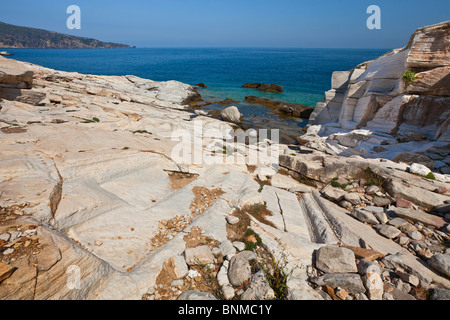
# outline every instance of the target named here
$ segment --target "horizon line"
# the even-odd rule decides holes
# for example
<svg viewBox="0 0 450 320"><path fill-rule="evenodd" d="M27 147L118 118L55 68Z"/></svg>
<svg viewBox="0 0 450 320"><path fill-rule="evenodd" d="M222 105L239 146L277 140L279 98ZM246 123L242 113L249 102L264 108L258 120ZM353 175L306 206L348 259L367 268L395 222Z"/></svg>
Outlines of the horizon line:
<svg viewBox="0 0 450 320"><path fill-rule="evenodd" d="M341 48L333 47L283 47L275 46L277 47L265 46L168 46L140 47L136 46L134 47L130 46L130 48L22 48L0 47L0 49L5 50L27 50L31 49L38 50L81 50L79 49L91 50L95 49L102 50L123 50L146 49L323 49L346 50L388 50L401 49L399 48L384 48L362 47L339 47Z"/></svg>

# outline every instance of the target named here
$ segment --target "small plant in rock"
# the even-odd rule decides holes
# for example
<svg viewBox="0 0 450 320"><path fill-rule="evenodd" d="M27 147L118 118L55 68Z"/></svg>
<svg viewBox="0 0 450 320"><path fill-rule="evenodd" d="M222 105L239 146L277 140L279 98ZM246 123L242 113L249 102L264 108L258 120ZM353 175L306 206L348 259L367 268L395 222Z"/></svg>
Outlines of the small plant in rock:
<svg viewBox="0 0 450 320"><path fill-rule="evenodd" d="M427 174L426 178L433 180L437 180L436 179L435 175L431 172Z"/></svg>
<svg viewBox="0 0 450 320"><path fill-rule="evenodd" d="M198 270L201 275L202 279L201 281L201 285L208 289L207 290L207 291L214 295L217 299L221 299L222 300L224 299L222 291L217 279L217 272L218 270L213 269L208 265L206 265L200 262L199 259L196 259L196 265Z"/></svg>
<svg viewBox="0 0 450 320"><path fill-rule="evenodd" d="M332 180L331 184L333 187L338 188L344 189L348 186L352 184L353 182L350 181L350 182L344 184L340 184L337 180L339 179L336 177Z"/></svg>
<svg viewBox="0 0 450 320"><path fill-rule="evenodd" d="M406 84L414 82L417 78L418 77L414 71L408 70L403 74L402 79Z"/></svg>
<svg viewBox="0 0 450 320"><path fill-rule="evenodd" d="M266 253L260 257L259 261L253 267L254 271L262 270L266 277L268 283L274 292L276 300L287 300L288 292L289 286L288 288L287 281L292 274L295 269L288 270L288 263L286 255L282 254L282 255L279 259L275 258L272 254Z"/></svg>
<svg viewBox="0 0 450 320"><path fill-rule="evenodd" d="M91 118L93 119L82 119L85 120L80 123L96 123L100 122L100 119L95 117Z"/></svg>
<svg viewBox="0 0 450 320"><path fill-rule="evenodd" d="M258 191L260 194L263 190L264 186L271 186L271 182L269 180L263 181L257 180L258 184L259 182L260 187Z"/></svg>
<svg viewBox="0 0 450 320"><path fill-rule="evenodd" d="M355 180L359 180L363 179L365 181L365 185L367 186L371 186L373 185L378 186L382 191L384 182L387 180L380 175L376 173L369 167L367 167L367 168L360 171L354 179Z"/></svg>
<svg viewBox="0 0 450 320"><path fill-rule="evenodd" d="M241 210L241 211L250 215L260 222L275 228L277 227L270 221L266 219L267 216L271 216L274 214L269 210L267 209L266 204L262 204L258 203L259 204L248 205L244 206Z"/></svg>
<svg viewBox="0 0 450 320"><path fill-rule="evenodd" d="M262 240L258 234L251 229L248 229L245 234L244 236L245 250L251 251L255 251L258 247L262 245Z"/></svg>
<svg viewBox="0 0 450 320"><path fill-rule="evenodd" d="M297 178L297 181L302 184L313 187L316 187L316 185L313 180L305 176L300 176L302 177Z"/></svg>
<svg viewBox="0 0 450 320"><path fill-rule="evenodd" d="M138 131L134 131L133 134L137 134L135 133L142 134L148 134L152 135L152 133L147 131L148 130L136 130Z"/></svg>

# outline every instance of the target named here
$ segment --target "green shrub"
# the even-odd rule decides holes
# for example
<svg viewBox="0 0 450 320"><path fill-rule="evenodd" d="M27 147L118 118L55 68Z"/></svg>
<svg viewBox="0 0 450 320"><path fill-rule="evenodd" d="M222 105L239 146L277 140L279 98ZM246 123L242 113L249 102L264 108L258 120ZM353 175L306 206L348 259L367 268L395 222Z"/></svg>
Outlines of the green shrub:
<svg viewBox="0 0 450 320"><path fill-rule="evenodd" d="M258 247L262 245L262 240L258 234L256 233L251 229L247 229L247 231L245 232L243 240L245 244L245 250L251 251L255 251ZM245 240L250 236L252 236L253 235L255 237L256 241L256 243L249 241Z"/></svg>
<svg viewBox="0 0 450 320"><path fill-rule="evenodd" d="M425 177L432 180L436 180L435 175L431 172Z"/></svg>
<svg viewBox="0 0 450 320"><path fill-rule="evenodd" d="M100 122L100 119L99 119L95 117L93 118L91 119L93 120L89 119L82 119L85 120L80 123L86 123L84 124L89 123L96 123Z"/></svg>
<svg viewBox="0 0 450 320"><path fill-rule="evenodd" d="M409 83L414 82L417 78L418 77L414 71L408 70L403 74L402 79L405 83Z"/></svg>
<svg viewBox="0 0 450 320"><path fill-rule="evenodd" d="M267 252L265 254L259 255L258 262L253 267L255 272L262 270L266 277L268 283L273 290L275 295L275 300L287 300L288 292L287 280L293 273L294 269L290 270L287 269L288 262L286 257L283 253L280 259L277 259L271 254Z"/></svg>

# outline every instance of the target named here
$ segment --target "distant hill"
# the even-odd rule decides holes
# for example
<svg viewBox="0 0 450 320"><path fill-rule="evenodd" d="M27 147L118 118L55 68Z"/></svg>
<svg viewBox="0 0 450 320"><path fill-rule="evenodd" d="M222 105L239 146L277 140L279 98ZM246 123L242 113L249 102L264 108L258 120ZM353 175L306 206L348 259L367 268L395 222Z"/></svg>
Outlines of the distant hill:
<svg viewBox="0 0 450 320"><path fill-rule="evenodd" d="M131 48L128 45L103 42L93 39L68 35L50 31L39 29L16 26L0 22L0 48L68 48L72 49L79 48Z"/></svg>

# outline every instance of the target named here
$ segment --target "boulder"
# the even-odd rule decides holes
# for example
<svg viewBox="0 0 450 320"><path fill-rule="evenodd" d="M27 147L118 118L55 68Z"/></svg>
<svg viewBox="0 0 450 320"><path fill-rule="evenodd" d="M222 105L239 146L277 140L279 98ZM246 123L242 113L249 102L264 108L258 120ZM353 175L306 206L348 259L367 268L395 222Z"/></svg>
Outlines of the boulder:
<svg viewBox="0 0 450 320"><path fill-rule="evenodd" d="M284 91L284 87L280 85L275 84L259 83L248 83L243 85L242 86L242 87L247 88L252 88L261 91L271 92L280 93Z"/></svg>
<svg viewBox="0 0 450 320"><path fill-rule="evenodd" d="M22 89L30 89L32 88L34 72L24 67L24 65L12 60L0 57L0 86L4 86L17 88Z"/></svg>
<svg viewBox="0 0 450 320"><path fill-rule="evenodd" d="M275 299L275 294L273 290L270 286L268 282L265 273L262 271L260 271L252 275L248 289L242 294L241 299L246 301L251 300L270 300Z"/></svg>
<svg viewBox="0 0 450 320"><path fill-rule="evenodd" d="M366 275L369 273L378 273L380 276L381 274L381 269L377 261L371 261L367 259L363 258L359 260L358 267L358 273L362 276Z"/></svg>
<svg viewBox="0 0 450 320"><path fill-rule="evenodd" d="M320 286L325 286L327 285L333 288L339 287L344 289L353 294L360 293L365 293L366 290L360 276L358 274L350 273L352 274L344 273L346 274L339 273L334 274L326 274L319 277L313 278L310 280Z"/></svg>
<svg viewBox="0 0 450 320"><path fill-rule="evenodd" d="M351 211L351 215L355 218L362 222L374 225L377 225L379 222L371 212L361 209L355 209Z"/></svg>
<svg viewBox="0 0 450 320"><path fill-rule="evenodd" d="M382 300L384 291L383 286L383 282L379 273L375 272L368 272L364 277L364 284L367 290L369 299L372 300Z"/></svg>
<svg viewBox="0 0 450 320"><path fill-rule="evenodd" d="M411 173L416 174L423 176L427 176L431 171L429 168L423 165L415 163L413 163L410 167L410 169Z"/></svg>
<svg viewBox="0 0 450 320"><path fill-rule="evenodd" d="M327 198L333 201L337 202L343 199L346 194L346 192L340 189L332 187L333 186L329 185L322 189L321 193Z"/></svg>
<svg viewBox="0 0 450 320"><path fill-rule="evenodd" d="M353 251L357 259L372 261L381 258L385 255L377 251L370 249L348 246L343 246Z"/></svg>
<svg viewBox="0 0 450 320"><path fill-rule="evenodd" d="M393 210L400 218L411 220L415 222L419 222L429 226L434 226L432 227L440 228L444 227L446 223L444 219L441 217L430 214L422 210L418 209L419 210L400 208L393 208Z"/></svg>
<svg viewBox="0 0 450 320"><path fill-rule="evenodd" d="M229 256L233 256L236 252L236 250L231 242L232 241L226 240L220 243L219 248L221 252L224 257Z"/></svg>
<svg viewBox="0 0 450 320"><path fill-rule="evenodd" d="M440 288L436 288L432 290L432 293L430 297L430 300L450 300L450 290Z"/></svg>
<svg viewBox="0 0 450 320"><path fill-rule="evenodd" d="M401 269L397 268L395 272L398 277L403 281L412 285L416 287L419 286L420 282L420 280L415 276L408 273Z"/></svg>
<svg viewBox="0 0 450 320"><path fill-rule="evenodd" d="M344 200L345 200L349 202L353 205L357 205L361 204L361 199L358 193L346 193L344 196Z"/></svg>
<svg viewBox="0 0 450 320"><path fill-rule="evenodd" d="M214 256L209 246L205 245L193 248L187 248L184 253L186 262L189 266L201 264L205 264L214 263Z"/></svg>
<svg viewBox="0 0 450 320"><path fill-rule="evenodd" d="M230 261L228 271L228 278L230 283L235 287L240 286L244 284L244 282L248 281L252 275L251 268L249 261L256 259L256 255L252 252L248 251L243 251L238 254L234 256Z"/></svg>
<svg viewBox="0 0 450 320"><path fill-rule="evenodd" d="M290 114L292 116L308 119L313 112L314 108L309 106L300 104L288 103L281 101L274 100L253 96L246 96L245 99L246 103L263 105L269 108L277 110L278 112Z"/></svg>
<svg viewBox="0 0 450 320"><path fill-rule="evenodd" d="M231 216L227 216L226 219L228 224L233 225L235 225L239 223L240 219L237 217Z"/></svg>
<svg viewBox="0 0 450 320"><path fill-rule="evenodd" d="M376 227L379 233L389 239L391 239L395 238L401 234L401 231L396 228L392 226L386 225L377 225Z"/></svg>
<svg viewBox="0 0 450 320"><path fill-rule="evenodd" d="M387 223L390 225L395 227L401 231L405 233L416 231L416 227L407 221L399 217L397 217L392 219Z"/></svg>
<svg viewBox="0 0 450 320"><path fill-rule="evenodd" d="M450 214L450 203L446 204L444 202L444 204L434 207L434 211L442 215Z"/></svg>
<svg viewBox="0 0 450 320"><path fill-rule="evenodd" d="M275 84L271 84L265 91L269 92L280 93L284 91L284 87L280 85Z"/></svg>
<svg viewBox="0 0 450 320"><path fill-rule="evenodd" d="M379 187L375 185L370 185L372 186L368 186L366 190L366 194L369 195L373 195L380 191Z"/></svg>
<svg viewBox="0 0 450 320"><path fill-rule="evenodd" d="M357 269L355 261L355 256L352 250L346 248L334 246L326 246L319 249L316 253L315 263L317 268L322 271L328 273L348 273L357 272Z"/></svg>
<svg viewBox="0 0 450 320"><path fill-rule="evenodd" d="M402 208L411 208L413 207L413 203L410 201L403 199L397 199L396 204L397 207Z"/></svg>
<svg viewBox="0 0 450 320"><path fill-rule="evenodd" d="M377 207L385 207L391 204L391 201L387 198L386 198L375 196L372 201Z"/></svg>
<svg viewBox="0 0 450 320"><path fill-rule="evenodd" d="M224 121L229 122L236 124L242 124L243 120L243 116L239 111L237 107L233 106L232 106L225 109L221 112L221 116Z"/></svg>
<svg viewBox="0 0 450 320"><path fill-rule="evenodd" d="M448 197L444 195L439 194L420 186L421 185L417 183L413 184L412 181L408 181L404 179L401 180L393 178L387 178L383 186L386 192L388 192L391 197L395 199L401 198L410 201L415 204L428 209L431 209L438 205L442 204Z"/></svg>
<svg viewBox="0 0 450 320"><path fill-rule="evenodd" d="M431 258L427 261L430 266L437 271L441 273L447 277L450 277L450 255L446 254L437 253Z"/></svg>
<svg viewBox="0 0 450 320"><path fill-rule="evenodd" d="M421 164L427 167L431 170L435 169L434 168L434 161L428 157L420 154L413 153L407 152L402 152L404 153L397 154L393 159L394 162L400 163L404 163L410 165L414 163Z"/></svg>

